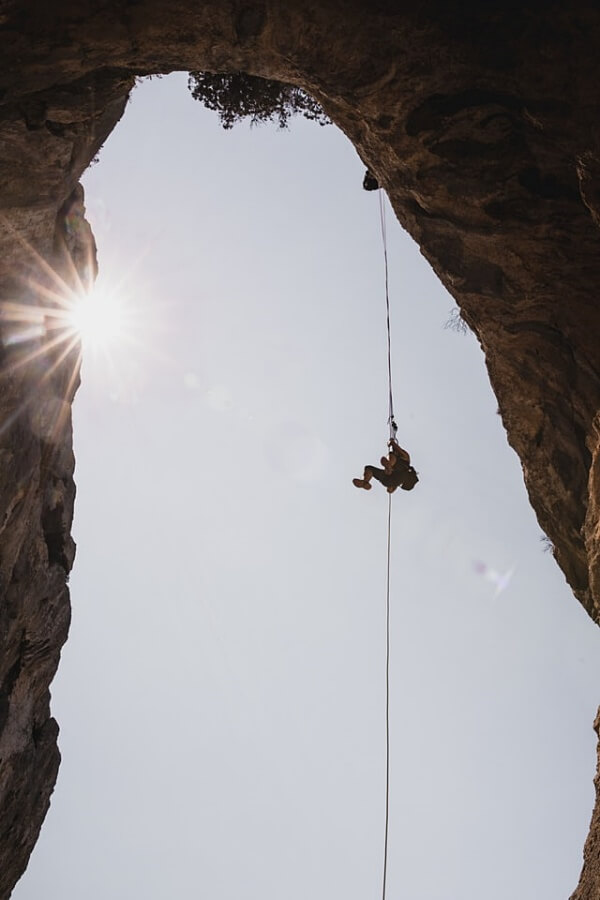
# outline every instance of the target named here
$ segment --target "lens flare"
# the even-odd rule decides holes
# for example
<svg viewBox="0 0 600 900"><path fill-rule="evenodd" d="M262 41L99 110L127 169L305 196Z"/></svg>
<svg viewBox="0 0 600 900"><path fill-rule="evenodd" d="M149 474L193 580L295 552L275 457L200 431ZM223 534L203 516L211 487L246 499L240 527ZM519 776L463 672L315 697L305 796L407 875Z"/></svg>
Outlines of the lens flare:
<svg viewBox="0 0 600 900"><path fill-rule="evenodd" d="M60 439L61 432L69 420L71 405L79 382L82 363L85 355L86 382L91 382L111 399L116 395L124 402L133 402L145 371L140 355L157 354L149 341L158 322L150 323L151 291L143 289L144 303L136 306L131 300L143 293L138 270L145 253L121 266L108 267L110 280L102 276L95 282L98 271L94 244L88 227L83 222L83 206L80 214L66 215L64 242L57 249L52 263L24 239L0 211L0 223L14 236L15 242L24 254L23 274L16 277L8 295L0 299L0 376L20 379L21 401L0 416L0 436L24 416L29 416L30 424L49 444ZM124 290L131 287L134 270L136 274L135 290Z"/></svg>
<svg viewBox="0 0 600 900"><path fill-rule="evenodd" d="M84 350L88 347L95 349L107 349L117 341L123 338L126 332L125 309L123 299L116 294L94 288L87 293L75 298L74 302L65 315L65 325L76 333L81 340Z"/></svg>
<svg viewBox="0 0 600 900"><path fill-rule="evenodd" d="M496 589L494 596L497 597L508 587L516 568L515 564L503 574L485 564L484 562L478 560L473 562L473 568L476 573L482 576L488 581L495 585Z"/></svg>

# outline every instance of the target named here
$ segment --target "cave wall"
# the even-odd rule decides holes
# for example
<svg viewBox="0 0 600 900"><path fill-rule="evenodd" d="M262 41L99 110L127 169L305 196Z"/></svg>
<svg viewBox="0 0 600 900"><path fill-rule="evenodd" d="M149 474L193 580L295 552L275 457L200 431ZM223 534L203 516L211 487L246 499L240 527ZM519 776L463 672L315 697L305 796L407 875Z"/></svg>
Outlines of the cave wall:
<svg viewBox="0 0 600 900"><path fill-rule="evenodd" d="M509 440L521 458L529 497L571 588L594 620L600 621L600 419L600 318L595 295L600 273L600 141L597 49L600 45L600 11L591 3L470 4L377 2L204 2L153 0L42 3L10 0L0 10L0 179L0 296L3 302L37 303L40 289L55 291L59 285L49 266L71 285L93 262L93 238L85 222L78 180L124 111L134 75L184 69L241 70L300 84L318 99L386 189L400 223L412 234L480 341ZM61 359L58 350L15 368L15 349L6 339L8 324L0 318L4 338L0 430L0 585L0 898L8 897L27 861L45 814L58 769L57 728L49 713L49 688L68 629L69 603L67 581L74 553L70 532L74 498L70 405L77 383L77 347ZM594 816L577 900L600 895L598 852L600 824Z"/></svg>

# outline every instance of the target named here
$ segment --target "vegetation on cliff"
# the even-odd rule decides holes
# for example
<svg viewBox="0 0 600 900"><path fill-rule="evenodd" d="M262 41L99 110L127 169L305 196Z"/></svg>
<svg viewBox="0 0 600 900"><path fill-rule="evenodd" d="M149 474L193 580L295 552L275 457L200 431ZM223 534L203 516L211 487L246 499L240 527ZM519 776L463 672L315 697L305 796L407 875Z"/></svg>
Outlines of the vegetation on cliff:
<svg viewBox="0 0 600 900"><path fill-rule="evenodd" d="M280 128L286 128L290 117L299 114L322 125L329 124L330 121L319 104L308 94L294 85L250 75L241 72L222 74L203 72L190 72L188 84L193 97L204 104L207 108L216 111L223 127L228 130L245 118L250 118L251 126L269 121L276 121Z"/></svg>

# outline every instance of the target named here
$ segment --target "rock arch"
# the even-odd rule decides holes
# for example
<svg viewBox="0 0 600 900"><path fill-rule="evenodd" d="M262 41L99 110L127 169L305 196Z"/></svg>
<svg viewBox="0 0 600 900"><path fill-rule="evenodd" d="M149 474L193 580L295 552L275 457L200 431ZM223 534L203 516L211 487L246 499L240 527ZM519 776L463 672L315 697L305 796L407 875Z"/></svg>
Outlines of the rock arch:
<svg viewBox="0 0 600 900"><path fill-rule="evenodd" d="M595 297L600 277L600 107L596 59L600 36L600 13L593 3L552 4L495 2L454 5L438 0L402 5L391 0L303 3L298 0L206 0L122 0L112 3L14 0L0 16L0 126L1 140L0 297L23 297L26 276L47 280L46 262L67 274L63 247L81 261L94 240L81 218L80 176L122 114L135 76L181 69L240 70L299 84L319 100L387 190L396 213L453 296L481 343L508 437L520 457L531 502L571 587L594 621L600 621L599 425L600 393L600 318ZM50 717L48 691L68 629L69 605L66 581L74 553L70 533L74 497L69 406L75 386L69 376L69 358L36 388L28 370L2 374L0 512L0 642L0 897L7 897L25 866L45 814L58 769L57 726ZM578 899L598 892L598 823L594 818ZM58 407L58 430L44 421L44 410ZM66 214L80 216L77 233L68 229Z"/></svg>

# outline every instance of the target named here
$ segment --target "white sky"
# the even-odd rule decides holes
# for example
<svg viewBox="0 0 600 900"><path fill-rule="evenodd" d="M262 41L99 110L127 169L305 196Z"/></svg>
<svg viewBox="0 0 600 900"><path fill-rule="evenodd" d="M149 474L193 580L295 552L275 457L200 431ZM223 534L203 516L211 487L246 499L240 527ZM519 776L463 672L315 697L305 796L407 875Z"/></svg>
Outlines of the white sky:
<svg viewBox="0 0 600 900"><path fill-rule="evenodd" d="M364 168L342 133L299 120L286 132L242 125L227 133L189 94L182 74L138 86L123 119L85 179L89 216L98 240L102 278L112 282L127 273L127 290L140 309L140 347L115 347L111 367L88 357L75 407L77 560L71 580L74 624L52 692L63 760L52 806L15 900L105 900L209 898L213 900L363 900L380 896L384 798L384 621L386 493L376 484L370 494L353 488L350 480L385 451L387 407L383 274L377 196L361 190ZM388 897L416 900L565 900L576 885L592 805L600 634L572 596L550 554L543 552L539 527L528 504L518 460L507 444L476 340L443 329L453 302L390 214L388 220L397 419L421 480L412 493L394 495L392 614L392 787ZM473 568L475 560L514 577L502 595Z"/></svg>

